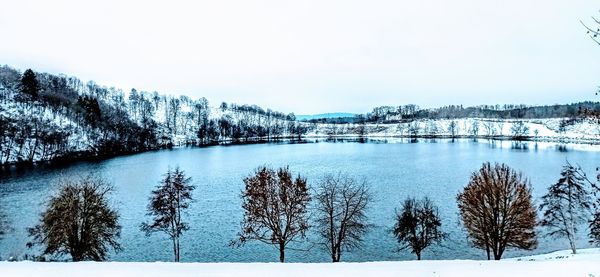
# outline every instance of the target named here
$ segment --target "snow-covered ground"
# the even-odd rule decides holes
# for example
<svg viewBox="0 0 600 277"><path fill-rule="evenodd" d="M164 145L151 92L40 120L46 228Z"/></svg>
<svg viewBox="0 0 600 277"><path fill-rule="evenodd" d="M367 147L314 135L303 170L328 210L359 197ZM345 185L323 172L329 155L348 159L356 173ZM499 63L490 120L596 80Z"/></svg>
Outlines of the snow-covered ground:
<svg viewBox="0 0 600 277"><path fill-rule="evenodd" d="M451 260L443 261L411 261L389 262L349 263L313 263L309 264L293 263L288 264L272 263L141 263L108 262L102 263L91 262L69 263L2 262L0 262L0 276L15 276L34 277L38 276L59 277L75 276L79 277L114 276L141 276L145 277L172 276L182 277L193 276L283 276L287 277L302 276L324 276L328 277L343 276L375 276L379 277L390 276L509 276L580 276L584 277L600 276L600 248L582 250L576 255L570 255L568 251L560 251L548 254L496 261Z"/></svg>
<svg viewBox="0 0 600 277"><path fill-rule="evenodd" d="M430 136L437 137L451 136L450 127L451 123L455 122L455 137L503 137L510 138L513 134L512 126L520 121L527 127L523 135L537 141L547 141L569 143L600 143L600 125L591 119L583 119L572 122L561 128L561 122L569 120L565 118L529 119L524 120L504 119L469 118L463 119L421 119L409 123L387 124L364 124L364 137L408 137L415 129L419 137L426 137ZM318 124L304 137L356 137L360 126L356 124Z"/></svg>
<svg viewBox="0 0 600 277"><path fill-rule="evenodd" d="M590 248L586 249L577 249L577 254L572 254L572 250L565 250L557 251L545 254L534 255L530 256L519 257L510 259L510 260L525 261L594 261L598 262L600 267L600 248Z"/></svg>

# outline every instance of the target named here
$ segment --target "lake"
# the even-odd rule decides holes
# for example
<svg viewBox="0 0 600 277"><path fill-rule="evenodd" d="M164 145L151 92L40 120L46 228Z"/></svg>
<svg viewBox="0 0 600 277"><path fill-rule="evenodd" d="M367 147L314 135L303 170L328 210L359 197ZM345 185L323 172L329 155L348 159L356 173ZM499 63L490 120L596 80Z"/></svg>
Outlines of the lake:
<svg viewBox="0 0 600 277"><path fill-rule="evenodd" d="M182 148L142 153L93 162L79 162L59 168L38 168L7 174L0 178L0 209L6 213L13 229L0 242L0 258L38 253L25 247L28 240L26 228L35 225L44 202L56 189L56 180L62 175L72 176L96 173L113 183L116 189L111 199L120 212L122 229L121 243L124 251L111 254L110 261L172 261L171 241L165 236L158 233L147 238L139 229L140 223L148 219L145 215L149 195L167 169L178 166L188 174L197 188L194 192L195 201L189 210L187 218L191 228L181 238L181 261L190 262L277 262L279 253L275 248L258 242L251 242L240 248L231 248L228 243L236 237L242 216L240 195L243 185L242 179L252 173L259 165L282 166L289 165L292 172L307 177L309 185L314 185L326 173L344 172L368 180L375 199L367 213L373 226L365 238L363 249L343 253L342 261L374 261L415 259L408 251L396 252L397 245L390 232L396 210L407 196L419 197L428 196L439 206L444 230L450 235L443 245L425 250L422 259L485 259L485 252L471 247L459 222L455 196L468 182L471 172L478 170L484 161L503 162L520 171L532 181L534 201L538 204L547 187L558 180L561 168L568 159L571 163L581 165L590 176L595 176L595 168L600 165L599 146L545 143L478 140L421 140L415 144L401 138L363 143L343 141L310 141L306 143L278 143ZM330 261L325 251L316 245L314 232L309 232L308 242L292 246L299 249L286 251L286 262L325 262ZM538 248L533 251L507 251L504 257L545 252L569 248L566 239L557 240L541 236ZM579 234L578 247L587 247L587 229Z"/></svg>

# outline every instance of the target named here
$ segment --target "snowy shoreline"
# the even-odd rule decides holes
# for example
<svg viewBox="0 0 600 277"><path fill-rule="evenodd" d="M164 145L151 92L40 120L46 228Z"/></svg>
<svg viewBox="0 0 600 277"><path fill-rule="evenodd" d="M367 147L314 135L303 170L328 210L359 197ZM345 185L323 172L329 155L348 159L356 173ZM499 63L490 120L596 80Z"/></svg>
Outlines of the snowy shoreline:
<svg viewBox="0 0 600 277"><path fill-rule="evenodd" d="M545 254L508 259L499 261L459 260L437 260L353 263L255 263L206 263L134 262L86 262L70 263L54 262L50 263L34 262L0 262L0 276L25 276L29 277L44 276L48 277L79 276L93 277L98 276L142 276L146 277L163 276L176 276L180 277L193 276L275 276L279 275L288 277L299 276L380 276L475 276L542 276L600 276L600 247L599 248L581 249L577 255L570 254L570 250L566 250Z"/></svg>
<svg viewBox="0 0 600 277"><path fill-rule="evenodd" d="M458 118L456 119L419 119L394 123L367 123L363 124L349 123L345 124L315 123L298 121L294 123L303 126L302 139L340 138L420 138L431 139L459 138L505 140L515 140L515 125L521 124L522 126L517 138L524 141L589 144L600 144L600 123L591 118L548 118L526 119L470 118ZM99 158L139 152L131 151L103 153L97 154L98 150L90 140L89 134L75 132L65 146L67 151L59 155L44 157L34 153L30 161L35 163L53 160L64 160L84 158ZM260 143L271 141L281 141L298 139L298 134L293 134L283 133L239 138L235 140L230 137L222 137L206 145L219 145ZM56 129L71 127L75 130L86 129L77 122L65 117L54 115L47 108L39 113L24 114L27 118L38 116L55 124ZM188 128L182 128L181 133L172 135L169 141L173 147L192 145L200 145L196 130ZM12 102L11 105L4 104L0 109L0 115L9 118L17 118L23 115L18 113L19 108ZM15 155L5 157L0 164L11 165L21 163ZM210 119L216 119L222 117L225 113L214 107ZM13 153L25 151L13 145L7 145L16 149L11 149ZM149 148L144 151L152 151L163 147ZM24 145L26 151L29 144L36 144L32 142ZM23 163L29 161L22 156ZM259 116L259 121L266 119Z"/></svg>
<svg viewBox="0 0 600 277"><path fill-rule="evenodd" d="M355 137L359 136L368 137L397 137L438 138L471 138L513 140L514 134L513 125L521 123L524 128L519 135L521 139L533 141L546 141L570 143L600 143L600 124L591 119L582 119L570 122L568 118L528 119L519 120L511 119L467 118L461 119L421 119L409 122L395 123L370 123L362 125L356 124L315 124L313 129L303 137Z"/></svg>
<svg viewBox="0 0 600 277"><path fill-rule="evenodd" d="M600 137L596 138L580 138L558 137L524 137L518 140L508 136L468 136L462 135L462 136L436 135L433 136L429 135L407 136L408 135L368 135L360 136L352 134L338 135L321 135L311 134L303 137L302 139L348 139L352 140L367 139L381 140L390 139L440 139L447 140L451 139L462 140L466 139L479 140L505 141L522 142L538 142L564 144L577 144L600 145Z"/></svg>

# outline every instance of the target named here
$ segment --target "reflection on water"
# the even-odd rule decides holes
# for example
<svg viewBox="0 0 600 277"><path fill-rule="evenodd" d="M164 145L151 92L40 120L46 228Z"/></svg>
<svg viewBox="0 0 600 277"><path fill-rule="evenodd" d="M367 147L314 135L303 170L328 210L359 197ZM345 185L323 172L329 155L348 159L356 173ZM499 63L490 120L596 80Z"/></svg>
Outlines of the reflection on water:
<svg viewBox="0 0 600 277"><path fill-rule="evenodd" d="M527 151L529 150L529 144L527 143L522 142L518 141L513 141L511 147L512 150L516 150Z"/></svg>
<svg viewBox="0 0 600 277"><path fill-rule="evenodd" d="M562 152L568 152L568 149L567 145L563 144L560 144L556 145L556 150Z"/></svg>

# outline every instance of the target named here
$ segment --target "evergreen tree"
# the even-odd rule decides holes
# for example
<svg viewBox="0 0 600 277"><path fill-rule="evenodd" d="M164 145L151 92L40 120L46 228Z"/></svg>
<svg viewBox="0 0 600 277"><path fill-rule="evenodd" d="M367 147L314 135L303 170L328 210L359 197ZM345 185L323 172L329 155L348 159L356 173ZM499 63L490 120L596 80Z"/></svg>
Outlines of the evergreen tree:
<svg viewBox="0 0 600 277"><path fill-rule="evenodd" d="M594 183L588 180L592 187L592 190L595 201L592 204L594 212L592 218L589 223L589 234L590 242L600 247L600 190L600 186L598 183ZM596 177L596 181L600 182L600 167L597 169L598 173Z"/></svg>
<svg viewBox="0 0 600 277"><path fill-rule="evenodd" d="M558 237L567 237L573 254L576 254L576 245L575 245L577 230L580 225L588 220L589 212L591 205L589 193L585 186L585 176L581 169L572 165L567 162L561 173L561 177L558 182L548 188L548 192L542 198L542 203L539 210L543 212L543 217L540 223L541 226L546 226L549 230L548 235Z"/></svg>
<svg viewBox="0 0 600 277"><path fill-rule="evenodd" d="M21 79L20 90L21 88L21 93L22 93L28 97L33 100L37 99L40 89L40 85L37 79L35 74L31 69L27 69L24 73Z"/></svg>
<svg viewBox="0 0 600 277"><path fill-rule="evenodd" d="M589 223L589 229L590 229L589 233L590 243L592 243L598 246L600 246L600 211L596 208L592 218Z"/></svg>
<svg viewBox="0 0 600 277"><path fill-rule="evenodd" d="M196 188L190 184L191 178L185 176L184 172L177 167L174 171L168 170L164 177L163 181L153 191L147 208L149 216L153 217L151 223L141 223L141 229L148 236L155 232L162 232L167 234L172 241L173 245L174 261L179 263L180 257L180 238L184 231L189 229L189 224L183 221L182 214L189 207L192 200L192 191Z"/></svg>

